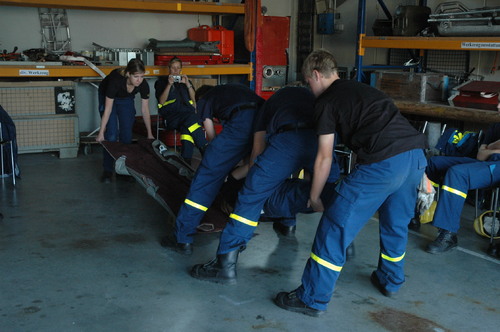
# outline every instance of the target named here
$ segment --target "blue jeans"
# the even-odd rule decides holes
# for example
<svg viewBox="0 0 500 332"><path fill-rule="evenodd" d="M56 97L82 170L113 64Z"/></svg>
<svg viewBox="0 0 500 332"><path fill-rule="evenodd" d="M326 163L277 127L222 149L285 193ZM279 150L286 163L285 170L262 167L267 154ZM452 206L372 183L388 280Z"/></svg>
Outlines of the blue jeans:
<svg viewBox="0 0 500 332"><path fill-rule="evenodd" d="M122 143L129 144L132 142L132 131L136 113L134 98L115 98L113 104L113 108L106 126L104 137L106 141L116 142L118 141ZM104 171L110 172L114 172L114 159L104 148L103 153L103 165ZM105 95L99 95L99 112L102 119L104 112Z"/></svg>

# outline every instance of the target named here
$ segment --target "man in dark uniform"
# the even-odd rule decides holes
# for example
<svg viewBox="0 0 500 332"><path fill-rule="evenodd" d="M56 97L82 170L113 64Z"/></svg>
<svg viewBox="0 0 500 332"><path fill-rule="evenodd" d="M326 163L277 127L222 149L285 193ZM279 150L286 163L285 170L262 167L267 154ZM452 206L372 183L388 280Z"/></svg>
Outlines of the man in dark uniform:
<svg viewBox="0 0 500 332"><path fill-rule="evenodd" d="M173 130L180 130L182 148L181 155L186 162L190 165L194 149L195 144L202 154L203 153L207 143L203 129L196 114L195 93L193 86L186 75L181 75L182 63L179 58L174 57L170 62L169 67L170 76L159 78L155 83L155 93L158 103L158 111L165 121L166 129Z"/></svg>
<svg viewBox="0 0 500 332"><path fill-rule="evenodd" d="M250 154L254 130L254 119L264 100L247 87L239 84L227 84L213 87L205 86L200 87L197 92L197 104L198 114L201 118L210 144L205 148L205 153L192 181L189 192L177 215L174 234L175 238L168 236L163 239L162 245L173 249L182 254L192 254L192 248L193 236L206 211L211 205L229 172L242 160ZM223 130L219 135L215 135L213 118L216 118L222 122Z"/></svg>
<svg viewBox="0 0 500 332"><path fill-rule="evenodd" d="M287 310L314 316L318 316L325 311L333 293L335 283L345 262L346 249L366 222L379 210L380 254L377 270L371 274L371 281L378 290L386 296L393 296L404 282L403 266L408 233L408 221L412 217L417 195L417 188L427 164L423 151L427 144L425 136L414 129L400 113L390 98L378 90L353 80L339 79L336 60L330 52L319 50L311 53L305 60L302 71L316 98L314 113L319 143L310 195L310 204L317 211L324 211L317 230L311 253L302 277L302 284L295 291L278 293L275 300L277 305ZM354 170L340 182L331 201L324 207L320 197L331 167L331 156L334 148L335 132L339 135L341 141L357 155L357 164Z"/></svg>
<svg viewBox="0 0 500 332"><path fill-rule="evenodd" d="M308 89L300 87L287 87L278 91L266 101L260 113L254 140L254 146L251 160L255 160L249 171L242 189L239 193L235 208L229 217L229 221L221 235L216 259L206 264L199 264L194 266L191 272L193 277L214 282L231 284L236 282L236 264L239 253L250 240L258 224L260 215L266 201L290 175L304 169L312 171L317 148L317 141L312 122L312 106L315 98ZM331 183L339 178L339 170L332 152L331 161L335 166L331 168L331 174L327 175Z"/></svg>
<svg viewBox="0 0 500 332"><path fill-rule="evenodd" d="M490 126L479 148L476 159L465 157L437 156L431 157L426 172L430 180L436 183L442 181L440 194L434 215L432 224L438 228L438 237L426 247L426 251L433 254L444 252L454 248L458 245L457 233L460 226L460 216L469 190L478 189L500 184L500 124L496 123Z"/></svg>

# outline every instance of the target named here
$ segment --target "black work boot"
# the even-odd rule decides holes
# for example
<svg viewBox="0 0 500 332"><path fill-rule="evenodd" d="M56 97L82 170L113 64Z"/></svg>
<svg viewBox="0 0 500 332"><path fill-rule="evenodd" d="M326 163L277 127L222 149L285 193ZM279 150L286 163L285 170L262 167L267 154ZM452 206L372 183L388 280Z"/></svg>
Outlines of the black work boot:
<svg viewBox="0 0 500 332"><path fill-rule="evenodd" d="M295 291L290 292L282 292L278 293L274 301L280 307L286 310L303 314L315 317L317 317L324 313L324 311L312 308L308 306L298 298Z"/></svg>
<svg viewBox="0 0 500 332"><path fill-rule="evenodd" d="M112 177L113 173L108 171L104 171L101 176L100 181L101 183L105 183L107 184L112 182Z"/></svg>
<svg viewBox="0 0 500 332"><path fill-rule="evenodd" d="M294 236L296 229L296 225L290 226L285 225L279 222L274 222L273 225L273 230L279 235L281 235L285 237L289 237Z"/></svg>
<svg viewBox="0 0 500 332"><path fill-rule="evenodd" d="M216 283L227 284L235 284L237 280L236 266L238 257L240 250L238 249L228 253L219 255L211 261L205 264L198 264L194 266L191 271L191 276L198 279L212 282Z"/></svg>
<svg viewBox="0 0 500 332"><path fill-rule="evenodd" d="M421 224L419 219L415 217L411 219L408 225L408 228L411 230L415 231L419 231L420 229Z"/></svg>
<svg viewBox="0 0 500 332"><path fill-rule="evenodd" d="M376 271L373 271L370 278L371 283L385 296L390 298L394 298L397 294L397 292L388 291L380 282L380 281L377 276Z"/></svg>
<svg viewBox="0 0 500 332"><path fill-rule="evenodd" d="M355 258L355 249L354 242L352 242L346 249L346 261L348 261L354 258Z"/></svg>
<svg viewBox="0 0 500 332"><path fill-rule="evenodd" d="M433 242L429 243L426 249L427 252L434 254L448 251L456 247L458 243L457 234L440 228L437 238Z"/></svg>
<svg viewBox="0 0 500 332"><path fill-rule="evenodd" d="M172 250L183 255L191 255L193 250L192 248L192 244L190 243L178 243L173 236L168 235L162 238L160 243L162 247Z"/></svg>

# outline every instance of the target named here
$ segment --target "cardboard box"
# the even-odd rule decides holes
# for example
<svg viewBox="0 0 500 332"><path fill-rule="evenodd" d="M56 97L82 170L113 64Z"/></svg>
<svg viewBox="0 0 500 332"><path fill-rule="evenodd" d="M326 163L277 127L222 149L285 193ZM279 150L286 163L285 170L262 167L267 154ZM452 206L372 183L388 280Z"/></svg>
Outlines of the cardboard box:
<svg viewBox="0 0 500 332"><path fill-rule="evenodd" d="M421 102L442 102L446 100L447 92L447 79L446 75L423 73L393 72L389 71L377 71L372 74L371 81L371 85L382 91L395 100L399 100Z"/></svg>

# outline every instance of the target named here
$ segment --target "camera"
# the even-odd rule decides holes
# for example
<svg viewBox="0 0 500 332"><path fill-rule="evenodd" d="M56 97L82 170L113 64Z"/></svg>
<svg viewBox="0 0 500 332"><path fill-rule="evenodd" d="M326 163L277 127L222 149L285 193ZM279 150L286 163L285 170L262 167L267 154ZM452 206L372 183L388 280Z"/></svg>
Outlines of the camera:
<svg viewBox="0 0 500 332"><path fill-rule="evenodd" d="M177 82L181 82L181 76L179 75L172 75L172 76L174 83Z"/></svg>

